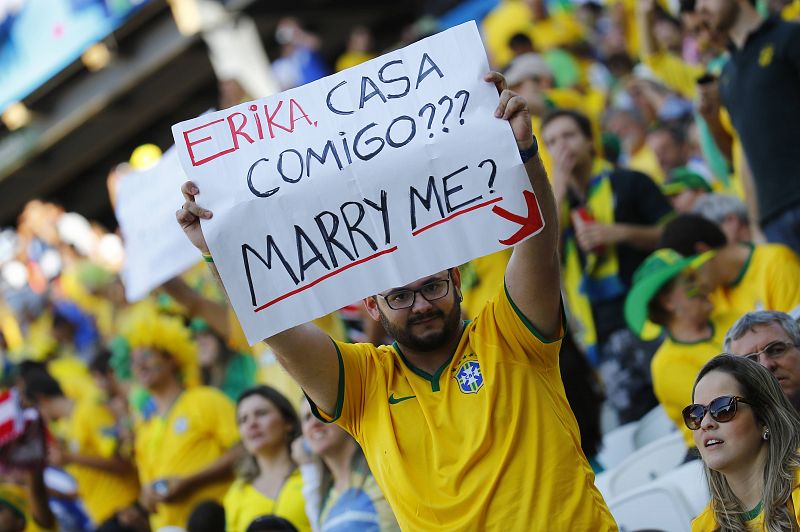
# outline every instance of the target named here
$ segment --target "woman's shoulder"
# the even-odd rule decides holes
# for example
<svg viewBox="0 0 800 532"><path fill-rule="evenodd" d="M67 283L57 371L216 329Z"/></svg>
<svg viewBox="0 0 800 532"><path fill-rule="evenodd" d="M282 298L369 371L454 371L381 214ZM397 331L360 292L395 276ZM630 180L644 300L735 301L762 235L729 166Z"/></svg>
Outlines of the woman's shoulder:
<svg viewBox="0 0 800 532"><path fill-rule="evenodd" d="M691 522L691 532L710 532L716 530L717 526L714 514L710 504L704 508L704 510Z"/></svg>

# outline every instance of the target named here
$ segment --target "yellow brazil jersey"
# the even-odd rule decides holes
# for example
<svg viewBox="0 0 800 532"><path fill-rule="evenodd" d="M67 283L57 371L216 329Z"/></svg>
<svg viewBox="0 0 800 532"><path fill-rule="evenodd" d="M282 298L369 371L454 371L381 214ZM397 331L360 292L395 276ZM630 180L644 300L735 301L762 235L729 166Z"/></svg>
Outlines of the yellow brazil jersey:
<svg viewBox="0 0 800 532"><path fill-rule="evenodd" d="M558 368L559 340L543 340L527 319L518 311L502 288L467 327L453 356L433 376L410 364L397 345L376 347L371 344L336 344L340 363L339 395L332 419L352 434L362 447L371 470L403 530L486 530L523 531L590 530L598 532L618 529L594 483L592 470L581 450L578 426L566 399ZM312 406L314 413L324 420L325 416Z"/></svg>
<svg viewBox="0 0 800 532"><path fill-rule="evenodd" d="M744 266L738 278L729 286L723 286L711 293L710 297L716 312L736 312L740 314L757 310L775 310L789 313L795 316L800 309L800 285L797 281L800 277L800 258L789 248L780 244L765 244L752 246L750 257Z"/></svg>
<svg viewBox="0 0 800 532"><path fill-rule="evenodd" d="M135 502L139 494L139 486L136 473L132 471L126 474L113 473L79 465L69 466L69 471L77 482L79 494L89 515L94 523L99 525L118 511ZM119 449L117 424L113 412L98 399L91 399L78 402L72 415L68 441L70 452L83 456L111 458L117 455L130 455L130 448L126 453Z"/></svg>
<svg viewBox="0 0 800 532"><path fill-rule="evenodd" d="M152 415L137 426L135 447L136 461L142 485L148 485L163 477L184 476L195 473L210 465L223 455L239 439L234 406L223 393L211 387L194 387L184 391L165 416ZM173 503L158 504L156 513L151 516L151 527L155 530L164 526L185 526L190 512L197 503L207 500L221 501L228 487L228 482L216 482L197 489L188 496Z"/></svg>
<svg viewBox="0 0 800 532"><path fill-rule="evenodd" d="M692 521L691 532L716 532L718 528L714 514L709 503L700 515ZM795 474L795 486L791 494L792 505L789 509L793 508L795 521L800 523L800 469ZM750 520L746 521L747 530L755 532L765 531L764 524L764 516L763 511Z"/></svg>
<svg viewBox="0 0 800 532"><path fill-rule="evenodd" d="M249 524L258 517L271 514L279 516L289 521L301 532L310 532L311 527L305 512L305 500L302 493L303 483L299 470L295 469L291 475L287 478L278 495L277 499L268 498L253 487L250 483L240 479L233 483L224 498L224 505L226 521L226 532L245 532Z"/></svg>
<svg viewBox="0 0 800 532"><path fill-rule="evenodd" d="M651 371L654 393L668 416L682 432L688 449L694 447L692 432L685 426L682 416L682 409L691 403L693 384L700 370L712 357L723 352L723 342L728 329L740 316L735 313L711 316L712 337L699 341L690 343L678 341L669 336L665 339L656 352L651 361Z"/></svg>

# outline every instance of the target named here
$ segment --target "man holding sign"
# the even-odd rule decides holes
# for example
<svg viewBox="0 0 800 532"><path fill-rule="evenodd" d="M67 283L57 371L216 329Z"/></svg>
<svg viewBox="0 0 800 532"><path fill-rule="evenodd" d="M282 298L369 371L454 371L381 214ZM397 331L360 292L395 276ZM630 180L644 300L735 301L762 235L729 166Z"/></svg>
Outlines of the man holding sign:
<svg viewBox="0 0 800 532"><path fill-rule="evenodd" d="M304 389L318 418L339 424L360 442L374 475L390 503L402 528L410 530L458 529L483 530L616 530L616 525L593 481L592 471L581 450L577 424L567 402L559 375L558 356L564 325L559 292L558 226L552 192L540 160L525 100L509 91L501 74L491 73L484 78L502 92L493 116L509 122L528 178L540 201L528 201L528 219L499 208L494 214L516 219L523 226L517 235L499 235L515 247L506 271L505 286L472 323L460 322L460 274L454 267L381 292L364 300L367 310L398 341L390 347L335 342L311 324L294 326L267 339L282 364ZM215 269L199 221L213 216L194 201L200 189L189 181L182 188L187 201L176 216L187 235ZM535 220L540 205L542 219ZM536 237L523 239L538 230Z"/></svg>

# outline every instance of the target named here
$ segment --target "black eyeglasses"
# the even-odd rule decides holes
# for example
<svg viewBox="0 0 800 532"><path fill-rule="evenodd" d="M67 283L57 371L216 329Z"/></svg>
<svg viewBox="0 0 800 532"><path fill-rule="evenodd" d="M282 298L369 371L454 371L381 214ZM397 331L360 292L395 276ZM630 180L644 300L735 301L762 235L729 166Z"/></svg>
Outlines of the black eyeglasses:
<svg viewBox="0 0 800 532"><path fill-rule="evenodd" d="M716 422L723 423L731 421L734 417L737 411L737 406L738 402L750 404L747 400L739 396L722 396L712 400L708 405L692 404L684 408L682 412L684 423L691 430L696 430L701 427L703 419L707 412Z"/></svg>
<svg viewBox="0 0 800 532"><path fill-rule="evenodd" d="M448 278L444 279L431 281L423 285L418 289L414 290L410 289L403 289L395 291L385 296L381 294L377 294L384 298L388 306L394 310L399 310L409 308L413 306L415 302L416 294L419 293L426 301L431 302L443 298L449 293L450 279L451 281L450 271L448 271Z"/></svg>
<svg viewBox="0 0 800 532"><path fill-rule="evenodd" d="M753 361L758 362L761 354L765 354L768 359L773 360L779 359L785 355L787 351L793 347L796 347L794 343L782 341L774 341L769 344L759 351L754 352L743 355L746 358Z"/></svg>

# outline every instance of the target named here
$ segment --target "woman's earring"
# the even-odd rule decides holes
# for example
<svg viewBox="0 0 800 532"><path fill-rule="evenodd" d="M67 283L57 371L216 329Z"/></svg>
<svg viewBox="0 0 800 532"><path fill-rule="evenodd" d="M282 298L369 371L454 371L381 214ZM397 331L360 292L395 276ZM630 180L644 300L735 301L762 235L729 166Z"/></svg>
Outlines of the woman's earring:
<svg viewBox="0 0 800 532"><path fill-rule="evenodd" d="M762 437L764 441L768 441L770 437L770 433L768 428L765 428L763 433L762 436Z"/></svg>

